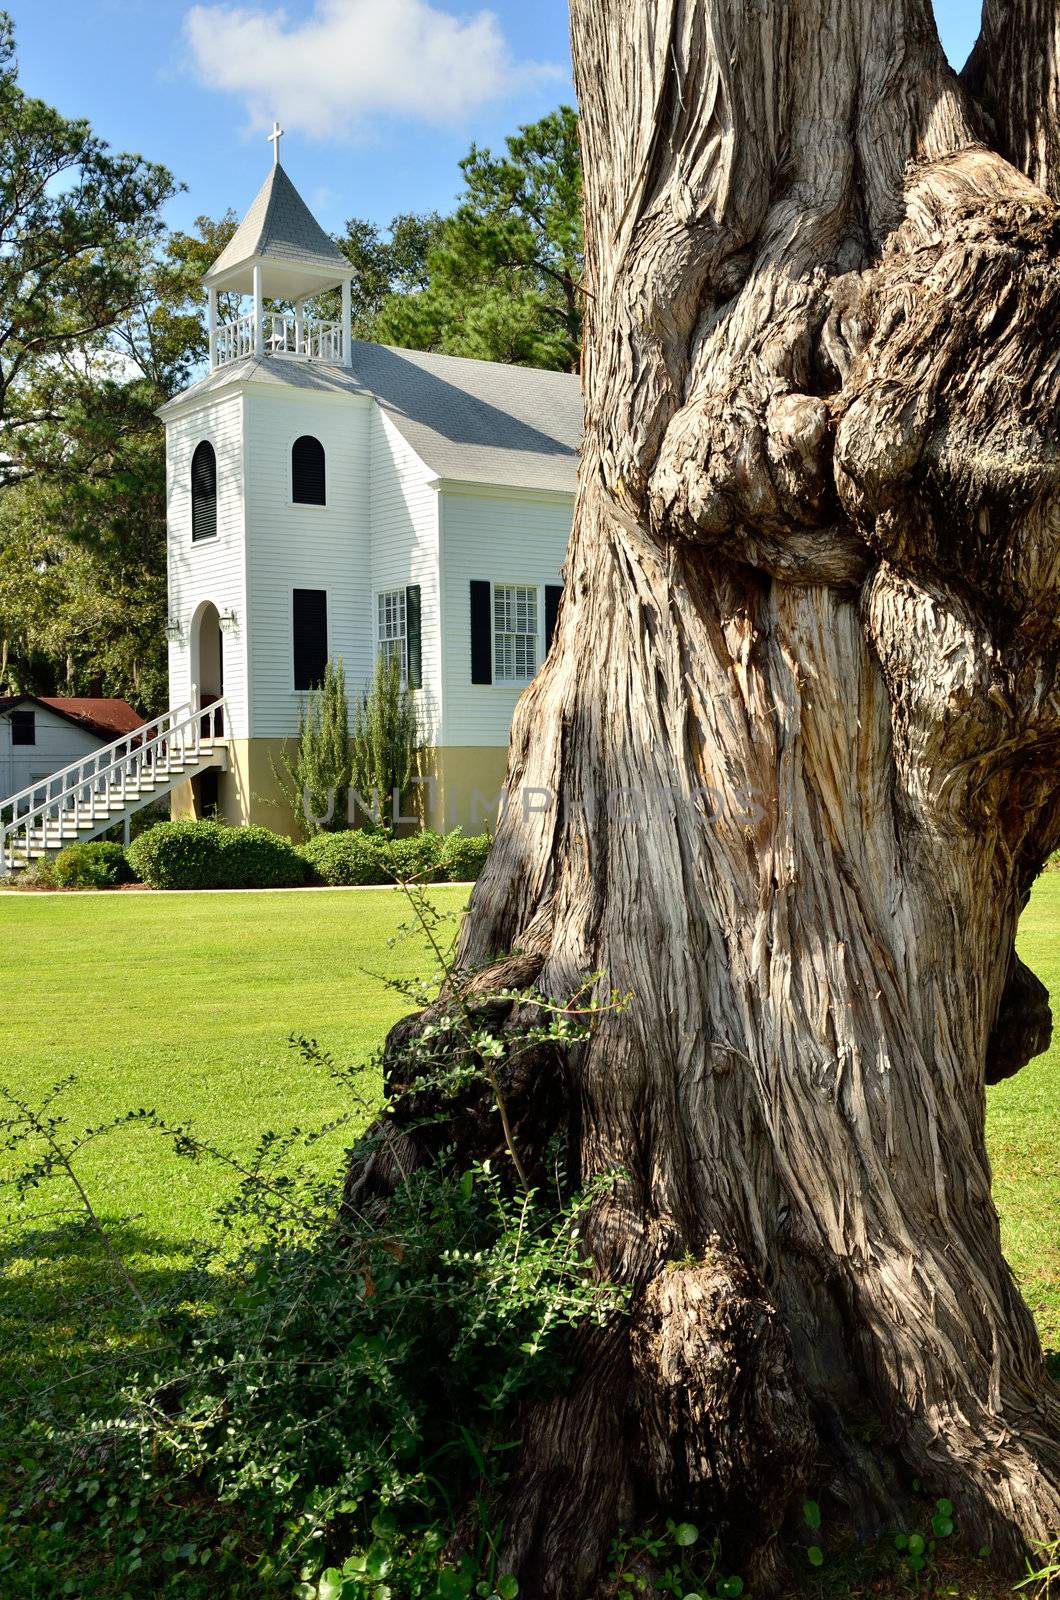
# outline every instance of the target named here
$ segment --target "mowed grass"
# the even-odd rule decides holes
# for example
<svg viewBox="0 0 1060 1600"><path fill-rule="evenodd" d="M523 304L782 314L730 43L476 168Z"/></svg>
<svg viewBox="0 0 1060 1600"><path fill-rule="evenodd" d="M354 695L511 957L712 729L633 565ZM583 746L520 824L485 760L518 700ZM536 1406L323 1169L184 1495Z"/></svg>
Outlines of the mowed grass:
<svg viewBox="0 0 1060 1600"><path fill-rule="evenodd" d="M437 965L422 933L388 944L414 916L401 890L222 894L0 895L0 932L9 978L0 1043L0 1085L35 1103L57 1080L76 1073L79 1082L56 1104L72 1132L141 1106L155 1111L170 1124L189 1123L199 1137L245 1158L266 1130L313 1129L351 1109L349 1096L319 1068L306 1067L288 1041L292 1035L313 1037L341 1063L368 1063L410 1002L383 980L429 977ZM137 1267L176 1260L191 1238L208 1234L212 1211L237 1180L214 1160L181 1160L157 1131L134 1127L103 1138L79 1157L79 1171L100 1214L121 1226ZM438 909L458 913L469 897L466 887L431 890ZM315 1160L335 1162L365 1116L313 1154ZM370 1102L380 1095L378 1071L369 1065L360 1088Z"/></svg>
<svg viewBox="0 0 1060 1600"><path fill-rule="evenodd" d="M108 896L0 895L0 928L9 976L0 1045L0 1083L32 1102L68 1073L80 1080L59 1102L70 1132L143 1105L173 1123L189 1123L201 1138L245 1157L266 1130L311 1129L350 1110L348 1096L319 1069L307 1068L287 1042L291 1035L313 1036L342 1063L368 1062L409 1002L383 980L430 975L435 965L422 934L388 944L413 914L400 890L346 892L185 895L116 894ZM1060 1043L989 1095L988 1136L1007 1251L1049 1348L1060 1350ZM188 1261L188 1240L210 1233L213 1210L236 1180L215 1161L181 1161L157 1131L131 1127L84 1151L78 1168L99 1211L112 1227L134 1270L160 1282L175 1279ZM1040 879L1021 927L1019 950L1060 1002L1060 872ZM336 1168L357 1123L315 1150L313 1159ZM466 889L437 888L434 903L455 916L466 902ZM379 1096L378 1070L368 1067L361 1083L366 1100ZM61 1278L64 1248L43 1251ZM39 1254L23 1264L44 1285Z"/></svg>
<svg viewBox="0 0 1060 1600"><path fill-rule="evenodd" d="M1060 871L1053 870L1039 878L1020 925L1018 954L1050 990L1054 1016L1054 1038L1050 1049L1013 1078L988 1091L988 1145L994 1169L994 1196L1001 1216L1005 1251L1037 1320L1047 1351L1060 1353Z"/></svg>

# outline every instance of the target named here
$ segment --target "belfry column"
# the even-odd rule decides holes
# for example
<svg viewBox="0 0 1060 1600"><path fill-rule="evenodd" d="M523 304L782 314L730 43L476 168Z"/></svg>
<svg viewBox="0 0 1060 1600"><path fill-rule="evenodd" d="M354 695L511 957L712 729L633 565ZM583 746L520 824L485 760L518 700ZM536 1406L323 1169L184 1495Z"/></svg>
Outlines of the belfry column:
<svg viewBox="0 0 1060 1600"><path fill-rule="evenodd" d="M209 360L211 372L217 368L217 330L218 326L217 307L217 290L212 286L208 286L208 325L209 347Z"/></svg>
<svg viewBox="0 0 1060 1600"><path fill-rule="evenodd" d="M259 357L263 356L265 347L263 317L263 269L260 261L254 264L253 271L253 283L255 355Z"/></svg>
<svg viewBox="0 0 1060 1600"><path fill-rule="evenodd" d="M343 364L347 367L352 366L352 305L351 282L347 277L342 283L342 342Z"/></svg>

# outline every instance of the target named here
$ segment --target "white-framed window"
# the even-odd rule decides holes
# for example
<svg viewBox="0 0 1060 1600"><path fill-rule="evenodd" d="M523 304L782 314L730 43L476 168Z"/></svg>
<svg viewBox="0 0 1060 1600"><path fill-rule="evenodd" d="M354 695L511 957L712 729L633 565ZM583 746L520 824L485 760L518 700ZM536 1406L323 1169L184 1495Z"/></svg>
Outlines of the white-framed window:
<svg viewBox="0 0 1060 1600"><path fill-rule="evenodd" d="M528 682L537 671L539 654L539 590L537 585L495 584L493 589L494 641L493 677L495 682Z"/></svg>
<svg viewBox="0 0 1060 1600"><path fill-rule="evenodd" d="M377 600L377 642L379 653L388 661L396 659L399 664L403 681L407 679L408 669L407 640L407 607L406 590L402 588L379 593Z"/></svg>

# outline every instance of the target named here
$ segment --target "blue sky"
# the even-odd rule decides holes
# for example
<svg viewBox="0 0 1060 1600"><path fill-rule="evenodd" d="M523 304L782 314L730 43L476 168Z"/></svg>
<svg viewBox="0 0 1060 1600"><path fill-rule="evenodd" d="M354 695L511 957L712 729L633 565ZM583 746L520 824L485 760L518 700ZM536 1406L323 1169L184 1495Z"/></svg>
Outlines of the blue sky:
<svg viewBox="0 0 1060 1600"><path fill-rule="evenodd" d="M325 226L337 231L349 215L367 216L383 224L398 210L448 209L459 187L458 161L472 141L499 146L506 133L572 96L567 35L567 0L494 0L487 11L445 0L285 0L158 0L5 0L16 26L23 86L70 115L84 115L114 147L134 150L168 165L189 188L171 207L170 222L184 227L198 214L245 210L268 170L272 152L265 139L275 113L286 127L283 163ZM936 12L951 61L963 63L978 31L979 0L936 0Z"/></svg>

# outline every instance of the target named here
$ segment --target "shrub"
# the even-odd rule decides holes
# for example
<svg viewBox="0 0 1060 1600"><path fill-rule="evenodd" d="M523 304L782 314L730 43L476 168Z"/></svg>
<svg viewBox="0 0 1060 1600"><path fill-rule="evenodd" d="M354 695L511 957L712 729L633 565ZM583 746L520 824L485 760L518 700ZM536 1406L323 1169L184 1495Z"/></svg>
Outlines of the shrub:
<svg viewBox="0 0 1060 1600"><path fill-rule="evenodd" d="M343 662L328 660L322 687L308 696L301 711L298 740L292 754L285 740L281 760L281 770L272 769L306 837L312 837L320 831L340 831L348 814L352 764L348 710Z"/></svg>
<svg viewBox="0 0 1060 1600"><path fill-rule="evenodd" d="M392 875L386 871L379 842L385 836L370 834L359 829L333 834L319 834L301 848L299 853L307 864L314 880L335 887L386 883L392 881Z"/></svg>
<svg viewBox="0 0 1060 1600"><path fill-rule="evenodd" d="M400 664L397 659L379 654L373 681L354 703L352 727L352 771L354 788L363 801L369 804L376 798L381 820L389 826L392 820L394 793L403 794L411 775L419 742L413 691L403 682Z"/></svg>
<svg viewBox="0 0 1060 1600"><path fill-rule="evenodd" d="M443 839L439 860L440 876L446 882L467 882L476 880L484 868L493 840L489 832L466 837L458 827Z"/></svg>
<svg viewBox="0 0 1060 1600"><path fill-rule="evenodd" d="M422 882L436 881L440 875L438 870L443 844L442 836L431 830L423 830L403 837L391 839L383 835L382 858L391 878L416 879Z"/></svg>
<svg viewBox="0 0 1060 1600"><path fill-rule="evenodd" d="M297 887L305 883L306 865L289 840L258 826L230 827L217 822L190 819L158 824L134 842L129 851L130 863L144 882L157 889L183 889Z"/></svg>
<svg viewBox="0 0 1060 1600"><path fill-rule="evenodd" d="M56 886L64 888L109 888L132 881L134 875L123 847L119 844L102 840L73 843L61 851L52 864L51 879Z"/></svg>
<svg viewBox="0 0 1060 1600"><path fill-rule="evenodd" d="M0 879L0 883L6 888L33 889L51 888L55 886L53 861L47 858L42 858L32 862L29 866Z"/></svg>
<svg viewBox="0 0 1060 1600"><path fill-rule="evenodd" d="M300 848L300 855L307 862L314 880L332 886L376 885L411 879L423 883L444 881L459 882L473 880L481 870L492 842L488 833L468 838L458 829L444 837L428 829L396 840L381 830L351 830L341 833L318 836Z"/></svg>

